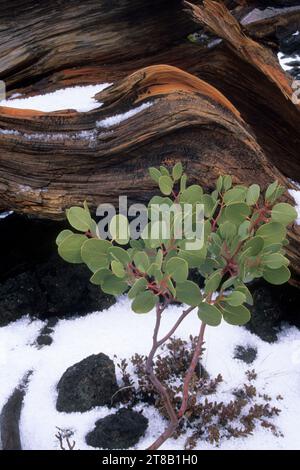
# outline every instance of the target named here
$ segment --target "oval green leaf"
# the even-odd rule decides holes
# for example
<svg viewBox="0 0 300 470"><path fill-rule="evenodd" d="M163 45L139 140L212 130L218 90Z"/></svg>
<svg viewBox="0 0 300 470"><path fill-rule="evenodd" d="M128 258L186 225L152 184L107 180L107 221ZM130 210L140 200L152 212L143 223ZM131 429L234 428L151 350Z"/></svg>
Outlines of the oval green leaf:
<svg viewBox="0 0 300 470"><path fill-rule="evenodd" d="M221 323L222 317L222 316L220 312L216 306L208 304L208 303L203 302L199 304L198 313L198 317L206 324L210 326L217 326Z"/></svg>

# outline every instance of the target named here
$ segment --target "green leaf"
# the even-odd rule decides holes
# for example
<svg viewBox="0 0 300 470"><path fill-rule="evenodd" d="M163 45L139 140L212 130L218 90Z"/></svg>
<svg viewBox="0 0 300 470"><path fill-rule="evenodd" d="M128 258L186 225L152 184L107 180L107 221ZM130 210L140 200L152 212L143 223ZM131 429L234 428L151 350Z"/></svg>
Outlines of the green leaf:
<svg viewBox="0 0 300 470"><path fill-rule="evenodd" d="M255 205L257 202L259 198L260 194L260 188L258 184L253 184L248 188L246 196L246 203L251 206Z"/></svg>
<svg viewBox="0 0 300 470"><path fill-rule="evenodd" d="M164 175L166 176L161 176L159 179L159 187L161 192L165 195L170 195L172 191L173 187L173 181L170 176Z"/></svg>
<svg viewBox="0 0 300 470"><path fill-rule="evenodd" d="M172 281L170 280L172 279L167 279L167 287L170 292L175 299L176 297L176 290Z"/></svg>
<svg viewBox="0 0 300 470"><path fill-rule="evenodd" d="M208 303L203 302L199 304L198 313L198 317L206 324L210 326L217 326L221 323L222 317L222 316L220 312L216 306L208 304Z"/></svg>
<svg viewBox="0 0 300 470"><path fill-rule="evenodd" d="M82 263L81 250L82 245L86 242L87 239L85 235L74 234L65 238L60 244L58 248L58 252L61 257L66 261L73 264Z"/></svg>
<svg viewBox="0 0 300 470"><path fill-rule="evenodd" d="M235 291L234 291L229 295L226 297L225 302L230 305L233 306L237 306L242 305L245 301L246 303L246 295L243 293L237 290Z"/></svg>
<svg viewBox="0 0 300 470"><path fill-rule="evenodd" d="M56 239L56 244L59 246L68 236L75 234L70 230L67 229L60 232Z"/></svg>
<svg viewBox="0 0 300 470"><path fill-rule="evenodd" d="M205 288L204 290L206 294L212 293L216 291L220 285L220 283L222 279L222 272L220 269L209 276L205 281Z"/></svg>
<svg viewBox="0 0 300 470"><path fill-rule="evenodd" d="M155 264L158 265L159 269L161 268L163 260L163 252L160 248L157 252L155 259Z"/></svg>
<svg viewBox="0 0 300 470"><path fill-rule="evenodd" d="M150 265L150 261L149 258L145 252L139 251L141 252L138 252L134 255L133 260L137 269L138 269L143 272L146 272Z"/></svg>
<svg viewBox="0 0 300 470"><path fill-rule="evenodd" d="M246 297L246 303L250 305L253 305L253 298L251 293L247 287L243 284L240 284L235 286L235 290L242 292Z"/></svg>
<svg viewBox="0 0 300 470"><path fill-rule="evenodd" d="M140 293L135 297L135 298L132 303L132 310L136 313L147 313L153 309L158 301L158 297L153 294L152 292L148 291Z"/></svg>
<svg viewBox="0 0 300 470"><path fill-rule="evenodd" d="M207 249L204 245L200 250L182 250L180 249L178 253L179 257L187 261L189 268L196 268L202 265L207 255Z"/></svg>
<svg viewBox="0 0 300 470"><path fill-rule="evenodd" d="M124 265L122 266L127 266L128 263L130 263L130 258L127 252L127 251L120 247L112 246L111 246L108 251L109 254L116 260L122 263Z"/></svg>
<svg viewBox="0 0 300 470"><path fill-rule="evenodd" d="M251 211L248 205L244 203L234 202L236 203L232 203L226 207L225 212L225 216L227 220L235 224L239 224L243 222L249 215Z"/></svg>
<svg viewBox="0 0 300 470"><path fill-rule="evenodd" d="M111 267L113 274L119 278L124 278L126 273L122 263L118 261L114 260L113 260L111 264Z"/></svg>
<svg viewBox="0 0 300 470"><path fill-rule="evenodd" d="M106 277L113 275L111 274L113 273L109 270L111 269L103 268L101 268L95 272L90 279L90 282L93 284L97 285L101 285Z"/></svg>
<svg viewBox="0 0 300 470"><path fill-rule="evenodd" d="M109 226L109 230L113 240L115 240L118 244L122 245L126 245L128 243L129 239L129 225L127 217L121 214L117 214L112 218L110 223Z"/></svg>
<svg viewBox="0 0 300 470"><path fill-rule="evenodd" d="M203 194L203 190L202 189L199 185L192 185L183 191L180 197L180 201L181 203L185 203L194 204L192 203L200 202Z"/></svg>
<svg viewBox="0 0 300 470"><path fill-rule="evenodd" d="M225 192L223 200L226 205L237 202L243 202L245 201L246 191L247 191L246 188L239 187L235 187L235 188L229 190Z"/></svg>
<svg viewBox="0 0 300 470"><path fill-rule="evenodd" d="M161 172L162 175L165 176L170 176L170 174L167 168L166 167L161 165L159 168Z"/></svg>
<svg viewBox="0 0 300 470"><path fill-rule="evenodd" d="M179 257L174 257L170 259L169 259L166 265L166 269L165 272L171 276L176 282L181 282L186 281L186 280L188 276L188 265L187 261Z"/></svg>
<svg viewBox="0 0 300 470"><path fill-rule="evenodd" d="M183 174L180 180L180 192L183 192L186 188L187 179L187 175L185 174Z"/></svg>
<svg viewBox="0 0 300 470"><path fill-rule="evenodd" d="M151 179L153 180L157 183L159 182L159 178L162 176L160 171L156 168L154 167L150 167L149 170L148 169Z"/></svg>
<svg viewBox="0 0 300 470"><path fill-rule="evenodd" d="M101 288L104 293L116 296L120 295L124 293L128 287L127 283L121 280L117 277L113 275L112 275L105 277L102 283Z"/></svg>
<svg viewBox="0 0 300 470"><path fill-rule="evenodd" d="M272 202L273 202L274 198L274 196L278 187L278 182L276 181L274 182L268 186L268 187L265 194L265 201Z"/></svg>
<svg viewBox="0 0 300 470"><path fill-rule="evenodd" d="M224 175L223 181L223 185L224 191L228 191L232 186L232 177L228 175L226 175L225 177Z"/></svg>
<svg viewBox="0 0 300 470"><path fill-rule="evenodd" d="M231 277L225 281L222 285L222 291L226 290L227 289L233 285L236 279L236 276L232 277Z"/></svg>
<svg viewBox="0 0 300 470"><path fill-rule="evenodd" d="M271 253L263 255L262 260L263 264L265 264L268 268L273 269L277 269L281 267L282 266L287 266L289 263L288 259L283 256L282 254L278 253Z"/></svg>
<svg viewBox="0 0 300 470"><path fill-rule="evenodd" d="M72 207L66 211L67 218L71 226L75 228L77 230L82 232L86 232L90 229L91 221L92 220L90 215L84 208L78 207Z"/></svg>
<svg viewBox="0 0 300 470"><path fill-rule="evenodd" d="M242 222L238 229L238 234L241 240L246 240L249 236L249 229L251 224L250 221L246 220L243 222Z"/></svg>
<svg viewBox="0 0 300 470"><path fill-rule="evenodd" d="M108 251L111 246L110 242L106 240L92 239L87 239L82 246L81 251L81 256L82 260L89 268L92 272L96 272L99 269L108 267L109 261Z"/></svg>
<svg viewBox="0 0 300 470"><path fill-rule="evenodd" d="M216 183L216 188L219 194L220 193L221 193L223 186L223 177L224 176L220 175L217 180Z"/></svg>
<svg viewBox="0 0 300 470"><path fill-rule="evenodd" d="M226 221L219 226L219 230L218 231L221 235L224 240L228 240L228 241L233 239L237 232L237 228L236 225L231 222L227 221Z"/></svg>
<svg viewBox="0 0 300 470"><path fill-rule="evenodd" d="M249 255L250 256L256 256L263 250L264 244L264 239L260 236L255 236L247 241L244 246L243 249L244 252L250 248Z"/></svg>
<svg viewBox="0 0 300 470"><path fill-rule="evenodd" d="M286 233L286 231L285 227L281 224L277 222L270 222L258 228L256 232L256 236L259 236L263 238L265 246L274 244L282 242L282 241L285 237Z"/></svg>
<svg viewBox="0 0 300 470"><path fill-rule="evenodd" d="M281 266L280 268L276 269L272 269L266 268L263 272L263 278L268 282L274 285L280 285L285 283L290 279L291 275L291 274L289 270L286 266Z"/></svg>
<svg viewBox="0 0 300 470"><path fill-rule="evenodd" d="M83 204L84 210L90 215L91 215L89 207L87 201L85 200Z"/></svg>
<svg viewBox="0 0 300 470"><path fill-rule="evenodd" d="M204 203L204 211L205 217L210 218L213 214L216 208L216 203L213 198L209 195L207 194L203 194L202 198L201 196L201 201L203 205Z"/></svg>
<svg viewBox="0 0 300 470"><path fill-rule="evenodd" d="M185 303L191 306L196 306L202 301L202 297L200 289L198 285L192 281L186 281L182 283L178 283L176 286L176 299L180 302Z"/></svg>
<svg viewBox="0 0 300 470"><path fill-rule="evenodd" d="M246 307L242 305L235 307L227 305L224 308L223 313L223 317L226 322L232 325L240 325L240 326L244 325L249 322L251 316L250 312Z"/></svg>
<svg viewBox="0 0 300 470"><path fill-rule="evenodd" d="M156 275L155 274L159 269L160 271L160 269L159 265L155 263L151 263L149 267L146 272L148 276L152 277Z"/></svg>
<svg viewBox="0 0 300 470"><path fill-rule="evenodd" d="M183 172L183 167L181 162L178 162L173 168L172 172L172 176L174 181L178 181L181 177Z"/></svg>
<svg viewBox="0 0 300 470"><path fill-rule="evenodd" d="M146 290L148 284L146 279L144 278L138 278L130 289L128 293L128 297L129 299L133 299L138 294L141 292Z"/></svg>
<svg viewBox="0 0 300 470"><path fill-rule="evenodd" d="M271 218L274 222L278 222L286 226L293 222L297 217L297 213L296 209L289 204L285 203L277 203L273 208L271 214Z"/></svg>

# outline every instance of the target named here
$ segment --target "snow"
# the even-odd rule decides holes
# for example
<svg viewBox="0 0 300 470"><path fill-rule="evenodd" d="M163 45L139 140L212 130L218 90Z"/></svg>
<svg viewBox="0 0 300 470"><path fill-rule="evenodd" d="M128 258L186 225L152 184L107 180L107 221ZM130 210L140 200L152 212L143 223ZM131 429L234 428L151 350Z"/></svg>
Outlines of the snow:
<svg viewBox="0 0 300 470"><path fill-rule="evenodd" d="M16 98L0 101L0 106L4 106L21 109L31 109L40 111L49 112L65 109L74 109L80 112L86 112L102 106L100 102L96 101L93 97L98 93L111 85L111 83L102 83L102 84L83 86L67 87L69 88L60 89L54 92L41 95L38 95L25 98Z"/></svg>
<svg viewBox="0 0 300 470"><path fill-rule="evenodd" d="M152 106L152 103L148 102L146 102L139 106L128 111L124 113L115 115L96 122L96 126L102 128L109 128L118 124L119 124L124 121L135 115Z"/></svg>
<svg viewBox="0 0 300 470"><path fill-rule="evenodd" d="M51 346L39 349L32 343L44 324L40 321L30 322L27 317L0 329L0 407L3 406L12 391L28 370L33 370L24 401L20 425L23 449L58 449L58 443L54 436L56 432L56 427L73 429L77 449L91 449L85 444L84 436L93 429L95 421L115 411L104 407L97 407L85 413L61 413L56 411L55 404L57 395L56 386L61 376L68 367L90 355L102 352L113 358L115 354L119 358L130 358L134 353L148 354L151 344L151 335L154 323L154 312L144 315L138 315L131 312L129 300L123 297L107 311L93 313L84 317L59 321L52 336L54 341ZM221 373L224 379L217 392L217 399L230 402L232 390L244 383L246 369L255 369L258 375L255 385L261 393L266 393L274 397L280 394L285 400L278 402L274 400L274 405L283 410L273 421L285 437L276 437L269 431L259 427L251 437L239 439L223 440L220 445L220 449L300 449L298 430L300 415L300 331L294 327L284 327L279 336L279 341L274 344L265 343L245 329L224 324L217 328L207 328L206 339L206 350L203 361L205 367L213 377ZM155 409L145 406L143 410L144 415L149 418L149 427L144 438L139 441L137 448L144 449L159 435L166 424ZM256 347L258 351L257 358L251 366L232 358L236 345L244 345ZM185 339L191 334L197 334L199 327L199 320L196 313L192 313L178 329L177 335ZM162 335L169 330L182 309L177 306L172 306L165 312L162 324ZM163 449L182 449L186 436L177 440L171 439L163 445ZM207 442L199 442L198 449L210 449L215 447ZM116 368L118 380L120 375ZM141 404L136 409L141 410Z"/></svg>
<svg viewBox="0 0 300 470"><path fill-rule="evenodd" d="M296 204L295 206L295 210L296 208L298 215L298 219L297 217L296 222L299 226L300 224L300 190L295 190L291 189L288 191L290 195L294 198Z"/></svg>
<svg viewBox="0 0 300 470"><path fill-rule="evenodd" d="M293 68L294 67L288 64L295 58L292 56L286 55L281 52L279 52L278 55L279 63L283 70L288 71L292 70Z"/></svg>
<svg viewBox="0 0 300 470"><path fill-rule="evenodd" d="M0 219L3 219L7 217L12 214L13 214L13 211L8 211L0 213Z"/></svg>
<svg viewBox="0 0 300 470"><path fill-rule="evenodd" d="M282 8L278 8L268 7L262 10L263 9L257 8L253 9L252 11L244 16L241 21L240 21L242 25L246 25L254 22L259 21L276 16L276 15L290 12L299 10L299 6L292 6L290 7Z"/></svg>

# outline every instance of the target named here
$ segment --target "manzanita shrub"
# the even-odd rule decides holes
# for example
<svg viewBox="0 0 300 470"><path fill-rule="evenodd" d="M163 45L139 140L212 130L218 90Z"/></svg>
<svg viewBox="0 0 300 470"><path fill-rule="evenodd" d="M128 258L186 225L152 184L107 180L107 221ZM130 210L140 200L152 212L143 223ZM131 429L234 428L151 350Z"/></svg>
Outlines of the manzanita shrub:
<svg viewBox="0 0 300 470"><path fill-rule="evenodd" d="M57 238L58 251L62 258L71 263L85 263L92 272L90 281L99 286L105 293L117 296L126 292L132 303L132 311L138 314L144 314L155 309L156 313L152 347L147 359L146 370L153 385L161 396L170 420L169 425L149 449L156 449L176 431L189 406L189 387L201 354L206 325L217 327L223 320L232 325L245 325L250 319L250 312L247 306L252 304L252 298L246 284L256 278L263 278L270 283L277 285L287 282L290 277L289 262L285 255L287 225L291 224L297 216L295 209L287 203L278 201L286 190L275 180L262 195L259 185L254 184L249 187L232 184L232 179L229 175L219 177L214 191L207 195L199 185L187 185L187 177L180 162L170 170L163 166L149 169L150 177L158 184L161 194L152 198L148 205L148 224L144 227L139 239L131 239L129 221L123 214L115 215L110 221L109 230L112 239L101 239L96 221L92 218L87 203L82 207L73 207L67 210L67 219L75 231L63 230ZM166 390L153 371L153 359L157 351L174 333L183 320L196 309L199 319L199 333L192 359L185 376L181 406L179 410L174 409ZM192 237L191 232L178 238L175 229L176 215L170 213L171 230L167 239L161 225L156 238L151 237L151 220L153 207L163 207L161 220L154 222L162 225L166 207L182 207L187 203L196 214L196 206L202 204L204 209L203 232L204 245L197 250L186 249ZM174 301L188 305L164 337L159 337L161 317L168 305ZM191 279L191 270L197 268L206 281L202 291ZM123 230L121 238L119 228L122 222Z"/></svg>

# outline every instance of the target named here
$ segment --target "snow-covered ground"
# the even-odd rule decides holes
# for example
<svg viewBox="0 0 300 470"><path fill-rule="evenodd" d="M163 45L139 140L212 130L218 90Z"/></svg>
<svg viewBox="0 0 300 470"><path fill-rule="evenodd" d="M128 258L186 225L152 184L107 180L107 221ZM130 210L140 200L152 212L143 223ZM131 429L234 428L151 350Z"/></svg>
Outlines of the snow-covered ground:
<svg viewBox="0 0 300 470"><path fill-rule="evenodd" d="M61 413L56 410L56 386L61 376L68 367L90 355L102 352L113 358L114 354L121 358L130 358L134 353L147 354L150 348L154 318L154 314L138 315L131 312L129 301L122 296L116 304L106 311L93 313L84 317L59 321L55 328L53 345L38 349L33 342L44 324L40 321L31 321L27 316L8 326L0 328L0 410L17 384L28 370L33 370L25 398L20 425L23 449L58 449L58 444L55 438L56 427L73 429L77 449L88 449L84 437L94 426L95 421L112 412L105 407L98 407L86 413ZM267 344L243 328L234 327L224 323L218 328L208 327L206 335L206 351L204 357L204 365L212 377L222 373L225 382L220 384L216 398L226 402L232 398L231 392L245 382L245 370L255 369L258 376L255 385L260 393L266 393L273 397L275 405L283 411L272 421L285 436L277 438L269 431L259 427L251 437L221 441L220 449L300 449L300 442L298 430L300 417L300 332L297 328L286 326L279 335L279 341L274 344ZM145 436L138 444L138 448L144 449L159 435L165 424L162 419L152 407L145 407L143 412L149 419L149 427ZM257 358L250 366L232 357L236 345L256 346L258 353ZM199 328L199 320L196 313L192 313L178 330L177 336L187 339L190 334L196 335ZM165 312L162 327L162 332L169 330L181 310L178 306L172 306ZM186 436L176 440L171 439L164 445L163 449L182 449ZM209 449L215 447L206 442L199 442L198 449ZM279 394L285 399L279 402L274 398Z"/></svg>
<svg viewBox="0 0 300 470"><path fill-rule="evenodd" d="M49 112L66 109L74 109L80 112L86 112L101 106L101 104L92 97L112 84L110 83L101 83L103 84L70 87L58 90L52 93L50 93L28 97L19 97L0 101L0 106L4 106L21 109L29 109L47 112Z"/></svg>

